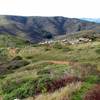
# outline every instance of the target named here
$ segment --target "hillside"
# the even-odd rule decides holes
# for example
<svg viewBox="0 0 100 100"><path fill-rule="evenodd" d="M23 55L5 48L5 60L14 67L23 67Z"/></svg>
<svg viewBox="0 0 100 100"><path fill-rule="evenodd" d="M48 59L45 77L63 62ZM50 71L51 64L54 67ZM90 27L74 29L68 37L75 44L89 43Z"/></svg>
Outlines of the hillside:
<svg viewBox="0 0 100 100"><path fill-rule="evenodd" d="M24 100L100 100L100 30L100 25L98 24L80 20L78 19L73 19L61 17L30 17L10 16L0 16L0 100L17 100L15 99Z"/></svg>
<svg viewBox="0 0 100 100"><path fill-rule="evenodd" d="M81 20L80 19L70 18L61 17L55 16L57 17L41 17L37 16L31 17L13 16L0 16L0 34L4 34L5 33L18 36L22 38L26 39L32 42L38 42L44 39L48 39L52 38L56 36L62 35L69 34L79 31L86 30L99 30L100 32L100 24L95 23Z"/></svg>
<svg viewBox="0 0 100 100"><path fill-rule="evenodd" d="M0 47L15 47L29 45L31 43L25 39L19 37L14 35L5 34L1 34L0 37Z"/></svg>
<svg viewBox="0 0 100 100"><path fill-rule="evenodd" d="M23 100L100 100L100 47L100 37L96 37L93 41L83 42L77 44L71 45L73 44L63 44L61 41L55 42L51 44L33 44L18 37L11 35L6 34L4 35L0 35L0 100L13 100L17 98ZM84 36L88 36L88 38L93 38L93 36L98 36L92 31L81 31L77 33L69 36L67 37L70 38L79 38Z"/></svg>
<svg viewBox="0 0 100 100"><path fill-rule="evenodd" d="M75 44L74 45L70 44L64 44L60 41L50 44L34 44L27 44L27 42L15 36L4 34L6 35L0 35L0 100L13 100L17 98L23 100L100 100L100 39L99 37L91 41L85 43ZM92 31L80 31L82 32L69 36L69 37L73 39L73 37L78 38L82 37L83 35L87 36L87 32L89 34L89 38L92 37L90 33L94 36ZM6 42L7 44L4 43Z"/></svg>

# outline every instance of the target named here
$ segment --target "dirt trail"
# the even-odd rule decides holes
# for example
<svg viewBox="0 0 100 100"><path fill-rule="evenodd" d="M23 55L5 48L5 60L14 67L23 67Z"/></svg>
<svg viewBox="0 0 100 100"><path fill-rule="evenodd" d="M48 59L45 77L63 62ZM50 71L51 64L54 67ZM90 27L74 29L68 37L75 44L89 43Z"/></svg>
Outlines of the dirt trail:
<svg viewBox="0 0 100 100"><path fill-rule="evenodd" d="M57 64L64 64L69 65L71 63L67 61L49 61L50 63Z"/></svg>

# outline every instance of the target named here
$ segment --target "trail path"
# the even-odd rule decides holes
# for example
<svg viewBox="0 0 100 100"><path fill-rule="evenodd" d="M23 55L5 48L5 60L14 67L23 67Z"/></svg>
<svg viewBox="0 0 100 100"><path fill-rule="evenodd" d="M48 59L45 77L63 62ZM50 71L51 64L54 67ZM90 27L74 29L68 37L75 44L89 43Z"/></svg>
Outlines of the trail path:
<svg viewBox="0 0 100 100"><path fill-rule="evenodd" d="M69 65L71 63L67 61L49 61L50 63L57 64L64 64Z"/></svg>

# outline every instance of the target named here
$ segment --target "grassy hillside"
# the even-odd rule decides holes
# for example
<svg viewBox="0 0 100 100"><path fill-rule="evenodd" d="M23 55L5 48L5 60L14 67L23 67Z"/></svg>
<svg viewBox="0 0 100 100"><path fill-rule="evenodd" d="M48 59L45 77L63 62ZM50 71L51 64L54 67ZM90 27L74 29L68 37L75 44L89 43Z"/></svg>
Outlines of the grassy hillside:
<svg viewBox="0 0 100 100"><path fill-rule="evenodd" d="M14 36L6 35L0 35L0 94L1 100L13 100L16 98L23 99L21 100L100 100L100 70L100 43L99 38L93 41L85 43L77 44L72 45L66 44L65 45L60 42L57 43L40 45L36 44L37 45L30 44L30 45L24 40L18 38ZM92 94L93 95L94 95L93 99L91 99ZM95 95L97 98L95 99Z"/></svg>
<svg viewBox="0 0 100 100"><path fill-rule="evenodd" d="M23 39L19 37L14 35L5 34L1 33L3 34L0 34L0 47L13 47L24 46L29 44L29 41Z"/></svg>

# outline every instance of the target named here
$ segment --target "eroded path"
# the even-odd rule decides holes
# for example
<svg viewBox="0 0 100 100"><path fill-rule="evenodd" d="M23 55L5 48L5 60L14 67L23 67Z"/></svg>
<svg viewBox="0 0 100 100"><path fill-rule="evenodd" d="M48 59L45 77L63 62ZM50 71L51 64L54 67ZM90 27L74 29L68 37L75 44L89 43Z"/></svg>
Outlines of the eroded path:
<svg viewBox="0 0 100 100"><path fill-rule="evenodd" d="M55 61L51 60L53 61L49 61L50 63L57 64L64 64L69 65L71 63L67 61Z"/></svg>

